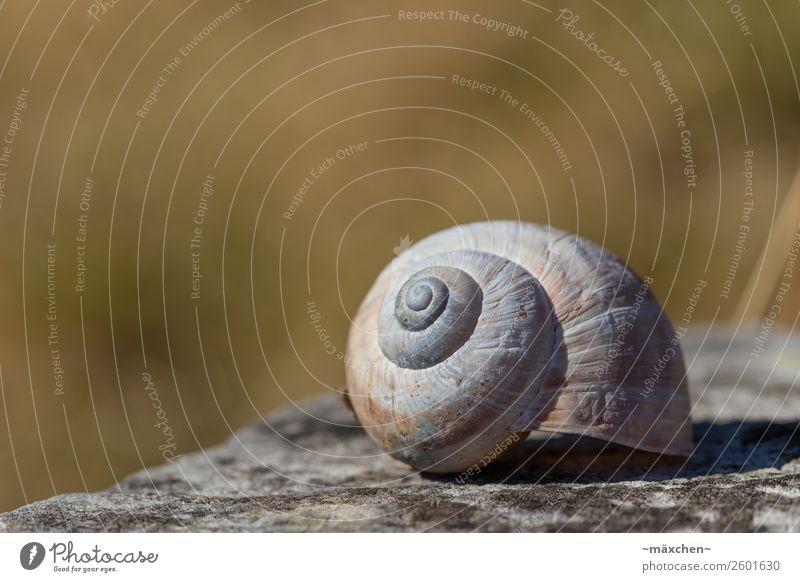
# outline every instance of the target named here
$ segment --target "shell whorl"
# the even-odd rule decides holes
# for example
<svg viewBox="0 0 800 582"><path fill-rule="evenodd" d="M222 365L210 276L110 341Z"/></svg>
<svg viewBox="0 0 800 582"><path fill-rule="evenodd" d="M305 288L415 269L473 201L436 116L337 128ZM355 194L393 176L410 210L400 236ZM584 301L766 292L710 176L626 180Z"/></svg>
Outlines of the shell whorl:
<svg viewBox="0 0 800 582"><path fill-rule="evenodd" d="M359 367L356 354L351 365L350 400L366 430L395 456L417 467L447 472L463 465L465 458L482 457L487 442L494 444L509 435L509 426L525 409L532 393L544 383L553 348L555 329L552 306L540 283L524 267L499 255L473 250L458 250L430 255L391 272L386 286L374 301L370 316L359 315L354 327L364 325L366 333L375 332L374 338L357 331L351 333L352 352L368 358L372 364ZM355 342L368 339L360 350Z"/></svg>
<svg viewBox="0 0 800 582"><path fill-rule="evenodd" d="M387 310L393 308L393 315L382 311L379 322L380 346L386 357L400 367L416 369L427 368L443 361L466 343L474 330L482 310L483 294L479 285L471 276L457 268L436 266L421 269L407 280L398 291L393 307L390 295L384 305Z"/></svg>

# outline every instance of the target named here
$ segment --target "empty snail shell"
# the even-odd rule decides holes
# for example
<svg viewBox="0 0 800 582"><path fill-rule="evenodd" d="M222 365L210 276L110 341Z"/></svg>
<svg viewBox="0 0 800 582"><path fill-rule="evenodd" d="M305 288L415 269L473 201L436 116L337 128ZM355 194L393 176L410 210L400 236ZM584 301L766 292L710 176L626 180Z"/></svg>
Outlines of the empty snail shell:
<svg viewBox="0 0 800 582"><path fill-rule="evenodd" d="M428 237L412 246L386 267L364 299L350 329L346 356L347 400L364 429L386 452L418 469L438 473L459 472L517 445L532 430L579 434L662 454L689 455L692 447L690 409L684 364L677 338L668 319L646 283L607 250L579 236L545 226L515 222L488 222L454 227Z"/></svg>

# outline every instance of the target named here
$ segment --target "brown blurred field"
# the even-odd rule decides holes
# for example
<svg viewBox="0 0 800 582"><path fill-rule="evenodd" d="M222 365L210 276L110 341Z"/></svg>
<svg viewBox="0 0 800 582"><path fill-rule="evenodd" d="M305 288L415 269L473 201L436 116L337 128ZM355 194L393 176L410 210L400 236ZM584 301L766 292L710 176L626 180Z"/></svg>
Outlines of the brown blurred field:
<svg viewBox="0 0 800 582"><path fill-rule="evenodd" d="M342 386L347 324L373 279L403 244L458 222L518 218L574 231L610 248L653 283L672 318L683 319L694 289L704 284L690 326L705 321L758 326L778 301L775 325L795 326L800 308L800 283L784 277L800 214L800 185L794 184L800 140L799 40L800 6L797 2L569 2L575 26L625 65L630 74L618 75L557 19L564 5L550 2L319 2L307 7L293 2L120 2L103 12L92 2L6 0L0 7L0 132L7 135L21 91L26 91L0 193L1 320L0 511L62 492L106 488L132 471L222 440L238 427L281 405ZM445 11L446 20L409 21L398 11L423 9ZM476 13L519 28L515 37L472 21ZM696 182L687 181L681 129L688 129ZM292 203L306 178L329 157L336 160L309 184L300 202ZM671 105L652 62L659 61L679 102ZM453 83L454 75L498 88L494 95ZM523 102L551 129L551 139L523 114ZM752 196L745 195L745 151L752 152ZM53 351L57 348L64 388L55 385ZM686 128L678 128L673 106L683 106ZM571 168L559 162L552 140L557 139ZM193 271L200 272L199 297L192 297ZM149 110L137 115L156 86L159 90ZM77 290L79 264L85 265L85 288ZM448 9L468 15L468 22L450 19Z"/></svg>

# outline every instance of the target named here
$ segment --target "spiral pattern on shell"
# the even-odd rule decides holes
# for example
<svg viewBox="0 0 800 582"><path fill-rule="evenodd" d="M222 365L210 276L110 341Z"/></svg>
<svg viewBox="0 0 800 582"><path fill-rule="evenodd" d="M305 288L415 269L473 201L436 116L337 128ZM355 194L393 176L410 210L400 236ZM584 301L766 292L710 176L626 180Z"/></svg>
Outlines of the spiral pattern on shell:
<svg viewBox="0 0 800 582"><path fill-rule="evenodd" d="M398 291L394 303L388 294L383 309L392 313L382 312L379 322L380 346L387 358L402 368L421 369L440 363L461 347L472 335L482 310L483 294L480 286L470 275L459 269L451 267L435 266L421 269L407 280Z"/></svg>
<svg viewBox="0 0 800 582"><path fill-rule="evenodd" d="M377 318L377 340L383 360L372 368L376 381L370 382L370 416L379 422L364 427L395 456L414 466L448 472L461 464L462 457L479 455L489 441L498 442L506 438L511 420L520 415L527 402L526 394L544 380L543 372L552 353L555 329L552 318L552 307L538 281L523 267L502 257L480 251L459 251L434 255L395 274L394 281L382 298ZM358 393L350 392L351 403L360 400Z"/></svg>

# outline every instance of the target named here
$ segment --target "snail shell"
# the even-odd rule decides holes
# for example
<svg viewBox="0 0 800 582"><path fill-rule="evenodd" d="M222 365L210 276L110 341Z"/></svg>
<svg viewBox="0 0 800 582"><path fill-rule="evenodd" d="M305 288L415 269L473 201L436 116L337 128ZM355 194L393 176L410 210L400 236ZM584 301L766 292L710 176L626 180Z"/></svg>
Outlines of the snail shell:
<svg viewBox="0 0 800 582"><path fill-rule="evenodd" d="M537 430L584 435L648 451L685 456L692 452L690 410L684 363L674 330L648 285L607 250L579 236L545 226L515 222L486 222L451 228L419 241L384 269L359 308L349 332L346 362L347 400L365 430L386 452L418 469L438 473L458 472L493 458L521 442L530 430Z"/></svg>

